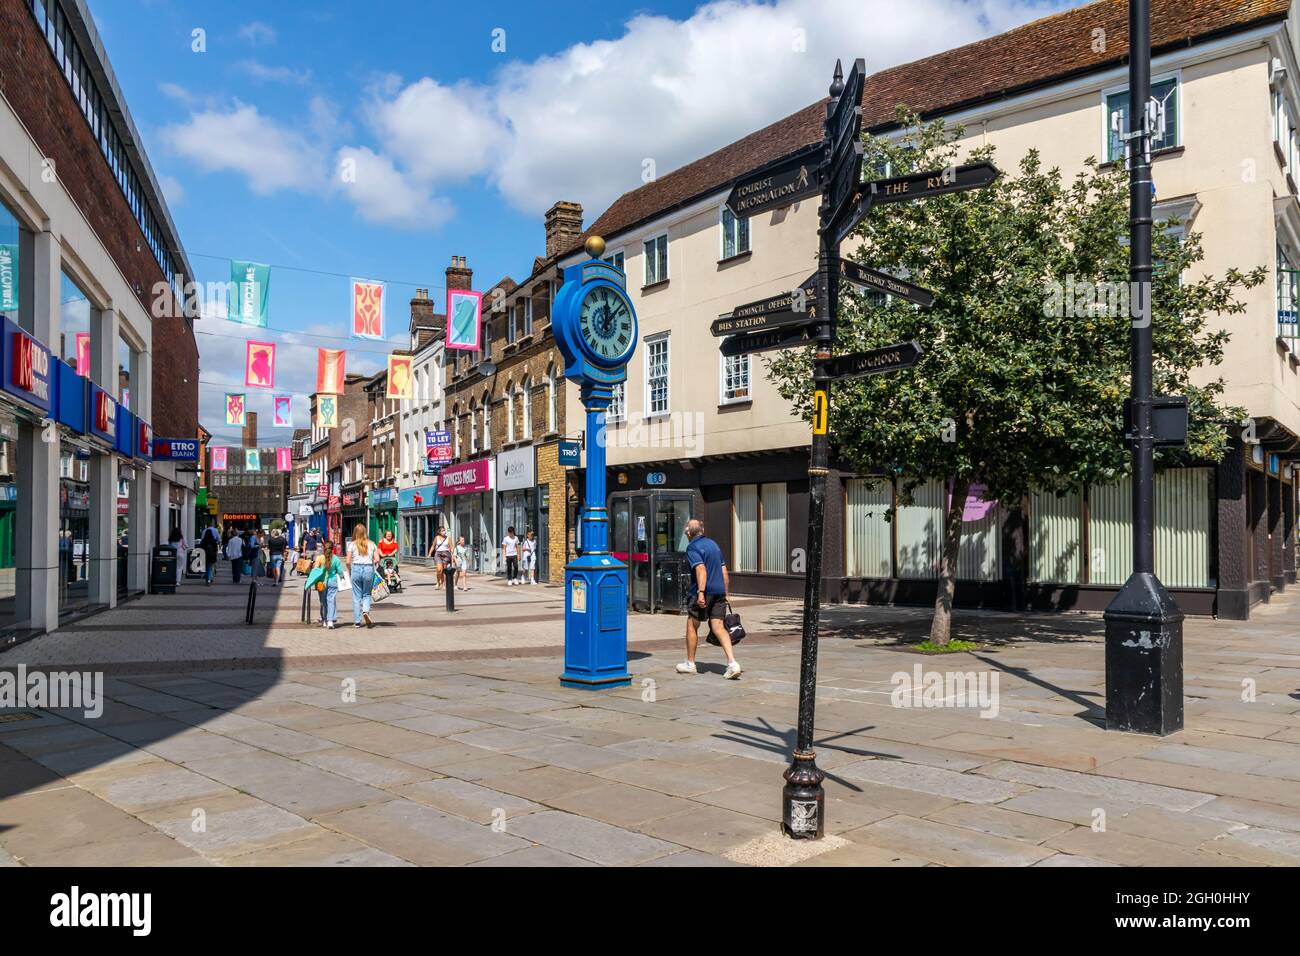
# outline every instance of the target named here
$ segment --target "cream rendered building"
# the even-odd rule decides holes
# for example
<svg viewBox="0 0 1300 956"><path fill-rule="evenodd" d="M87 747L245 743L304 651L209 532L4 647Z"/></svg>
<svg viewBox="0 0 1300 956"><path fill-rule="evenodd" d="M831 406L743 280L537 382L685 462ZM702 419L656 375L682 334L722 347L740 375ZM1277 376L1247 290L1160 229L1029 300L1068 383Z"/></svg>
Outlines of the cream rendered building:
<svg viewBox="0 0 1300 956"><path fill-rule="evenodd" d="M1294 125L1300 122L1300 22L1287 0L1227 4L1211 0L1156 0L1153 4L1153 91L1166 105L1166 132L1153 163L1158 218L1176 217L1203 235L1206 257L1197 269L1220 277L1230 268L1269 267L1270 281L1244 294L1245 313L1221 318L1232 334L1222 365L1204 373L1227 381L1226 402L1249 410L1225 463L1163 472L1157 486L1157 569L1186 611L1240 618L1256 603L1295 580L1295 484L1290 463L1300 460L1300 362L1293 268L1300 267L1300 150ZM794 288L815 270L817 198L737 225L722 204L735 181L817 145L824 109L821 102L619 198L591 227L625 269L641 332L622 400L606 429L614 526L634 560L660 551L668 568L683 507L702 517L729 557L737 592L802 594L802 548L806 541L808 427L792 416L755 355L747 367L721 359L708 325L735 306ZM895 103L965 126L968 146L993 145L999 167L1011 171L1030 147L1069 177L1091 156L1114 159L1110 115L1127 104L1126 15L1124 0L1103 0L955 50L868 76L863 98L864 128L890 136ZM965 528L958 601L985 606L1104 607L1131 563L1126 482L1058 501L1046 496L993 506ZM823 587L830 600L928 602L933 594L942 486L925 487L892 525L882 518L895 489L838 463L829 489ZM656 489L681 489L690 504L669 501L620 503ZM647 563L645 589L663 588L655 563ZM638 506L649 520L644 536L637 528ZM570 389L570 421L581 413Z"/></svg>

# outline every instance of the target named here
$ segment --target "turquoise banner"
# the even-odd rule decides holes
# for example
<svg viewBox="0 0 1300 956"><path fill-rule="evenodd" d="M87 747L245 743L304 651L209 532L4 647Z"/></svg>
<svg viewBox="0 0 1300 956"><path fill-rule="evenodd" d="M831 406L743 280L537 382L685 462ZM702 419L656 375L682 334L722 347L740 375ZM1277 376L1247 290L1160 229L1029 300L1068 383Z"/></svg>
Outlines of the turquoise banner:
<svg viewBox="0 0 1300 956"><path fill-rule="evenodd" d="M0 312L15 311L19 308L19 250L17 244L7 243L0 243Z"/></svg>
<svg viewBox="0 0 1300 956"><path fill-rule="evenodd" d="M232 260L227 319L247 326L266 327L268 323L269 279L270 265Z"/></svg>

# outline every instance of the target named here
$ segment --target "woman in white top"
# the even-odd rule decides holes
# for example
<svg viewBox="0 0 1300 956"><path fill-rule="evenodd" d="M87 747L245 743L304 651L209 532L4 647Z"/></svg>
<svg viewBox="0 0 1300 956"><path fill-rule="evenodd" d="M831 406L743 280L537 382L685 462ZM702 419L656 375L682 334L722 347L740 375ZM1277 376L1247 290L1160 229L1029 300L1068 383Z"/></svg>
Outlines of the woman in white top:
<svg viewBox="0 0 1300 956"><path fill-rule="evenodd" d="M529 530L520 545L521 553L521 568L524 573L522 583L530 585L536 584L535 574L536 566L537 543L534 531Z"/></svg>
<svg viewBox="0 0 1300 956"><path fill-rule="evenodd" d="M369 614L371 604L371 593L374 583L375 566L374 562L376 550L374 544L368 538L364 524L358 523L355 527L352 539L347 547L347 563L352 586L353 596L354 627L361 627L363 619L367 628L374 626Z"/></svg>
<svg viewBox="0 0 1300 956"><path fill-rule="evenodd" d="M516 535L514 526L509 526L505 537L502 542L502 547L506 565L507 581L508 586L512 586L518 583L519 553L520 540Z"/></svg>
<svg viewBox="0 0 1300 956"><path fill-rule="evenodd" d="M429 550L427 556L435 559L436 586L442 587L444 583L444 577L451 562L451 542L444 526L439 526Z"/></svg>

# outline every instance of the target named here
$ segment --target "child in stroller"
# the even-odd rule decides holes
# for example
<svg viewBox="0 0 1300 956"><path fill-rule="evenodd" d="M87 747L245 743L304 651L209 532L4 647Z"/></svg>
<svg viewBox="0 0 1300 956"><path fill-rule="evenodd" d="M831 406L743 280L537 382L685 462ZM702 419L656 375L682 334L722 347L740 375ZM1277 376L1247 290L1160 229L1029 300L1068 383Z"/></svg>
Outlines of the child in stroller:
<svg viewBox="0 0 1300 956"><path fill-rule="evenodd" d="M398 543L392 530L387 530L378 544L379 558L378 570L381 577L392 593L401 590L401 579L398 564Z"/></svg>

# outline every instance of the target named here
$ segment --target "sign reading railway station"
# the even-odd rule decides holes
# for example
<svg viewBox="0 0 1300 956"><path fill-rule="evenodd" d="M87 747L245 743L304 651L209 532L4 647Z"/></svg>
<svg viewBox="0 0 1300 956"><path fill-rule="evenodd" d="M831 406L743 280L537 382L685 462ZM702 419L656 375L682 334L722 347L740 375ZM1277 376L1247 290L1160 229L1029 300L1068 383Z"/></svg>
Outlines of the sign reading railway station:
<svg viewBox="0 0 1300 956"><path fill-rule="evenodd" d="M841 278L855 286L895 296L925 308L931 307L934 297L932 290L917 286L883 272L863 266L850 260L840 259Z"/></svg>

